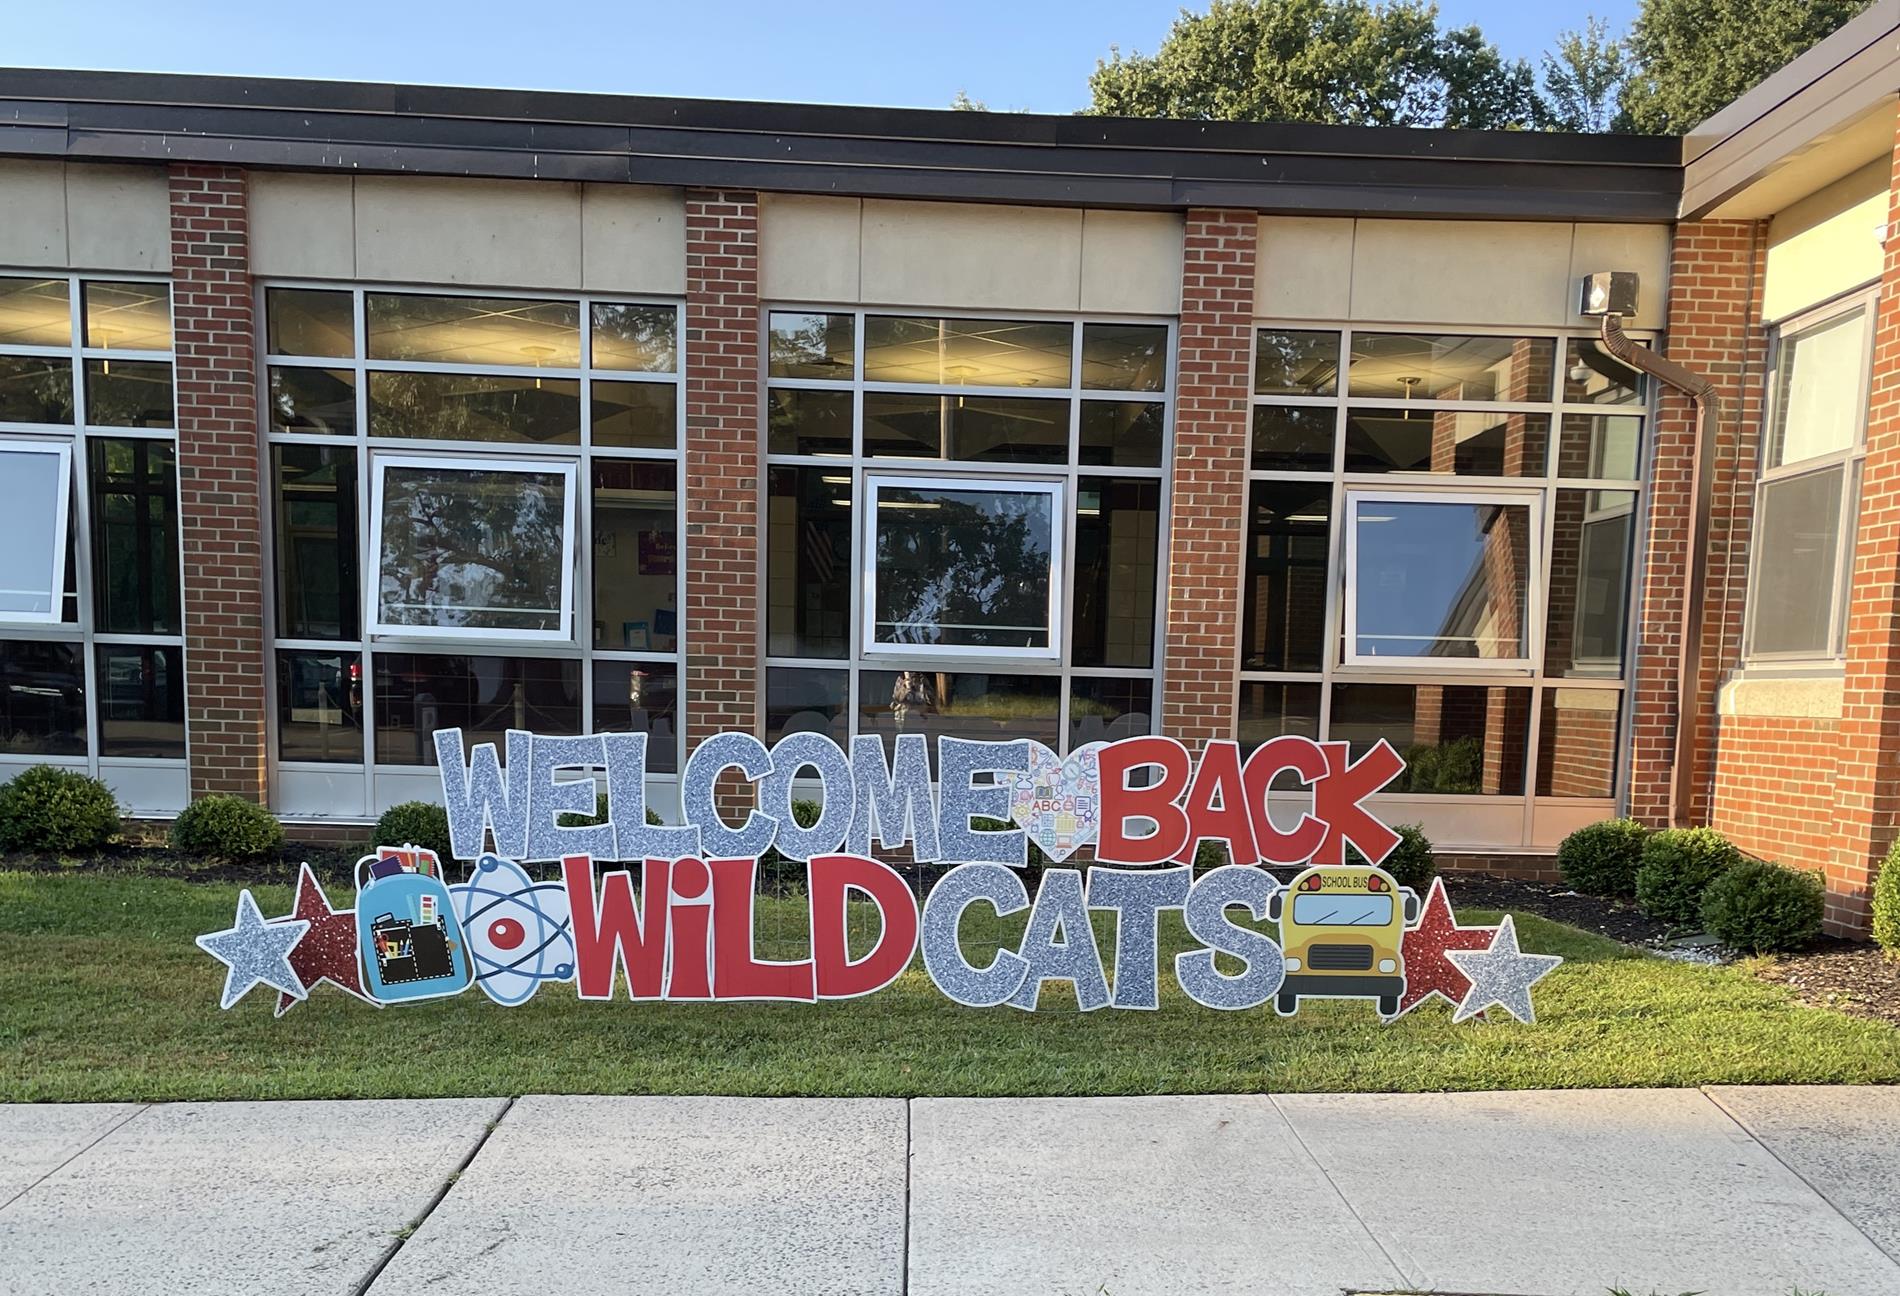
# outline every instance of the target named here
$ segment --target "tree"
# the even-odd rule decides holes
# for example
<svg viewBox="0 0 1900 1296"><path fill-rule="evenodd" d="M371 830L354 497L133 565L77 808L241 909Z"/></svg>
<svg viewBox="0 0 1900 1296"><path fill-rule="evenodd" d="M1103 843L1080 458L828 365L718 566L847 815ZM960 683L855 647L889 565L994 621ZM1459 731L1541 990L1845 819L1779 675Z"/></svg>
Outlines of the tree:
<svg viewBox="0 0 1900 1296"><path fill-rule="evenodd" d="M964 89L959 89L949 107L955 111L988 112L989 108L986 102L971 98Z"/></svg>
<svg viewBox="0 0 1900 1296"><path fill-rule="evenodd" d="M1205 14L1182 13L1154 55L1111 53L1090 78L1093 113L1144 117L1496 128L1536 125L1542 119L1532 72L1524 60L1506 60L1475 26L1441 32L1436 5L1416 0L1215 0Z"/></svg>
<svg viewBox="0 0 1900 1296"><path fill-rule="evenodd" d="M1552 129L1580 132L1598 132L1625 127L1617 105L1633 69L1625 39L1610 37L1606 21L1590 15L1583 30L1561 32L1554 50L1541 57L1545 122Z"/></svg>
<svg viewBox="0 0 1900 1296"><path fill-rule="evenodd" d="M1629 125L1642 133L1685 133L1869 6L1872 0L1644 0L1628 43L1637 68L1622 91L1621 104Z"/></svg>

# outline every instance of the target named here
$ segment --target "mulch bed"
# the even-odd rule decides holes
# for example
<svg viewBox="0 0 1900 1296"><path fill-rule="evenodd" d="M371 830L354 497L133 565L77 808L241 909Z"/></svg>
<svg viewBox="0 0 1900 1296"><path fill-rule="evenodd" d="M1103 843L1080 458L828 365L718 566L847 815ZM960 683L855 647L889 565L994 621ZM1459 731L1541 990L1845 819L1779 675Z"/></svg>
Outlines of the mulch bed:
<svg viewBox="0 0 1900 1296"><path fill-rule="evenodd" d="M1788 986L1803 1002L1900 1026L1900 964L1871 944L1829 939L1808 951L1780 956L1758 968L1759 976Z"/></svg>
<svg viewBox="0 0 1900 1296"><path fill-rule="evenodd" d="M1679 933L1668 925L1649 919L1632 903L1578 894L1564 884L1536 882L1474 873L1449 872L1442 874L1454 909L1522 910L1639 947L1657 948Z"/></svg>

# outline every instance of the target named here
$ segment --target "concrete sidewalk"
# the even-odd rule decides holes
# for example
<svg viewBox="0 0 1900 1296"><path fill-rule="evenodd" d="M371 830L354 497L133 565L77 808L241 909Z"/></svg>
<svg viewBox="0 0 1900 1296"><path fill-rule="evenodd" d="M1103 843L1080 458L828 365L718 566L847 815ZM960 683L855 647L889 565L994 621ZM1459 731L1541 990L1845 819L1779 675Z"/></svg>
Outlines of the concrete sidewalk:
<svg viewBox="0 0 1900 1296"><path fill-rule="evenodd" d="M1716 1296L1873 1296L1900 1291L1900 1089L1842 1087L1399 1095L1228 1096L1009 1100L842 1100L530 1096L515 1100L0 1107L0 1293L124 1292L375 1294L803 1293L1321 1296L1409 1290L1525 1296L1704 1291Z"/></svg>

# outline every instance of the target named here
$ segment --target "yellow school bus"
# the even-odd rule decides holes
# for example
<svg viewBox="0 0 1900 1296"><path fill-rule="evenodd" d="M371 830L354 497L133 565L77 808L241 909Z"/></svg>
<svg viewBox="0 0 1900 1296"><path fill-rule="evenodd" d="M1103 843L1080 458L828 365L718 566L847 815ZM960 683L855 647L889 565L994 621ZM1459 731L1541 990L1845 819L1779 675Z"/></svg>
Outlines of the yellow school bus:
<svg viewBox="0 0 1900 1296"><path fill-rule="evenodd" d="M1268 917L1280 924L1286 971L1275 1009L1284 1016L1296 1012L1300 998L1373 998L1382 1017L1396 1014L1406 986L1402 949L1403 932L1419 918L1419 898L1381 869L1361 866L1309 867L1269 900Z"/></svg>

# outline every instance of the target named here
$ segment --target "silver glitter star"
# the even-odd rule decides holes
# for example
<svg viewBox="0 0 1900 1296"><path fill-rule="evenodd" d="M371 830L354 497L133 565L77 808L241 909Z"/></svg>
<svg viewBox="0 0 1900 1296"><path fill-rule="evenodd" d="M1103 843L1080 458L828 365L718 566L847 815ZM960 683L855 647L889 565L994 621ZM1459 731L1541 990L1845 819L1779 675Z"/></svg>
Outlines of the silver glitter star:
<svg viewBox="0 0 1900 1296"><path fill-rule="evenodd" d="M230 928L196 937L197 945L227 965L228 971L219 1007L228 1010L260 982L300 999L307 998L307 989L290 966L287 956L312 925L309 921L294 919L266 922L261 915L248 888L240 893L235 924Z"/></svg>
<svg viewBox="0 0 1900 1296"><path fill-rule="evenodd" d="M1559 956L1521 954L1512 916L1505 915L1488 950L1447 950L1445 956L1470 980L1470 987L1454 1014L1453 1023L1461 1022L1497 1004L1521 1022L1535 1022L1529 988L1564 960Z"/></svg>

